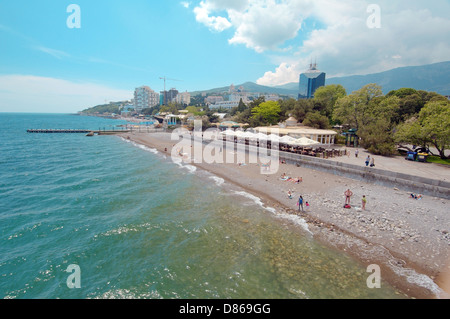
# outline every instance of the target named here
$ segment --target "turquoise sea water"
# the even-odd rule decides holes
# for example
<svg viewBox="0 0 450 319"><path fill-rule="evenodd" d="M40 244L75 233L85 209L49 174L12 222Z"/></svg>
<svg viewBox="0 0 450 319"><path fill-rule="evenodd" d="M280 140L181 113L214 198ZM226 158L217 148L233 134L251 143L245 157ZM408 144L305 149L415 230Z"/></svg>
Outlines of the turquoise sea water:
<svg viewBox="0 0 450 319"><path fill-rule="evenodd" d="M259 200L213 176L189 166L180 166L153 150L136 145L114 136L87 137L83 134L27 134L26 129L87 129L110 128L123 122L98 118L66 115L0 114L1 130L0 148L0 298L183 298L285 299L293 298L399 298L398 294L384 282L381 289L369 289L365 283L369 275L364 266L342 254L322 247L301 227L301 220L281 218L272 210L261 206ZM69 265L79 265L81 288L70 289L67 284Z"/></svg>

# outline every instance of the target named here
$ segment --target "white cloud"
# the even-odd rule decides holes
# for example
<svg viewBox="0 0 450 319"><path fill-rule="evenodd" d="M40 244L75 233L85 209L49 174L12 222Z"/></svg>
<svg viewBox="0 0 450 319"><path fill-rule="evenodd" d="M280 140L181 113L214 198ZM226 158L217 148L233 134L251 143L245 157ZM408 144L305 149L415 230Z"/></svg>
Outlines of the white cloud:
<svg viewBox="0 0 450 319"><path fill-rule="evenodd" d="M267 72L256 82L266 85L276 85L288 82L298 81L298 75L308 67L311 58L317 58L320 68L332 76L373 73L404 66L425 64L450 60L450 45L447 38L450 33L450 0L435 0L431 3L420 0L401 0L397 1L379 0L375 3L381 8L381 28L370 29L366 21L372 13L367 10L372 1L368 0L232 0L203 0L194 10L197 21L218 32L228 29L234 29L234 35L227 41L234 45L243 45L259 53L271 52L272 61L277 65L276 69ZM284 46L287 40L298 39L298 46L293 48L294 54L287 57ZM304 29L306 19L312 25L320 25L307 33Z"/></svg>
<svg viewBox="0 0 450 319"><path fill-rule="evenodd" d="M312 0L249 0L245 1L237 0L206 0L201 2L194 10L197 21L216 31L221 31L233 27L235 30L235 34L229 41L230 44L243 44L252 49L260 53L268 50L275 50L287 40L295 38L300 30L305 16L308 16L311 6ZM225 16L212 16L214 12L222 13Z"/></svg>
<svg viewBox="0 0 450 319"><path fill-rule="evenodd" d="M201 23L207 26L211 30L221 32L231 27L232 26L228 19L223 17L217 16L209 16L213 8L208 2L204 2L202 1L198 7L194 8L194 12L196 15L196 20Z"/></svg>
<svg viewBox="0 0 450 319"><path fill-rule="evenodd" d="M280 85L292 82L295 82L299 80L299 75L300 73L298 67L300 66L297 64L290 64L283 62L280 66L276 68L275 72L269 71L265 73L263 77L257 80L257 84L268 86L273 86Z"/></svg>
<svg viewBox="0 0 450 319"><path fill-rule="evenodd" d="M185 1L181 2L181 4L183 7L188 9L190 7L190 3L188 2L183 2Z"/></svg>
<svg viewBox="0 0 450 319"><path fill-rule="evenodd" d="M104 104L105 100L110 101L119 101L132 99L133 92L124 90L119 90L98 84L90 83L78 83L56 78L42 77L30 75L0 75L0 112L69 113L74 113L86 108L100 104Z"/></svg>
<svg viewBox="0 0 450 319"><path fill-rule="evenodd" d="M236 31L233 37L229 41L230 44L243 44L252 49L260 53L268 50L275 50L288 40L296 37L302 25L305 16L308 9L298 1L285 1L277 2L273 0L268 0L264 1L253 1L245 12L229 11L230 22L236 27Z"/></svg>
<svg viewBox="0 0 450 319"><path fill-rule="evenodd" d="M342 1L340 6L333 5L332 1L321 0L317 2L326 7L316 7L314 15L326 24L326 28L313 30L297 49L296 61L292 57L281 62L275 70L266 72L257 82L266 85L276 85L288 82L297 82L299 73L305 70L309 63L309 57L317 58L320 68L330 76L335 76L376 73L398 67L414 65L420 65L444 61L448 61L450 56L450 44L447 40L450 33L450 19L441 13L446 6L448 13L450 8L448 2L440 9L433 5L414 2L409 6L391 5L386 1L380 1L382 25L380 29L369 29L366 23L369 15L364 8L369 4L359 1L359 5L346 6L353 1Z"/></svg>

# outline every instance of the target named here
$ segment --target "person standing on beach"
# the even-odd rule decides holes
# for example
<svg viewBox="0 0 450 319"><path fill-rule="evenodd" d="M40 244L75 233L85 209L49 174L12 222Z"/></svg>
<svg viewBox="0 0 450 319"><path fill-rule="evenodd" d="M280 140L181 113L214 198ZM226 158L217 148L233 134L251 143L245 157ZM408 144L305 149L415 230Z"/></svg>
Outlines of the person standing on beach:
<svg viewBox="0 0 450 319"><path fill-rule="evenodd" d="M299 200L297 204L299 208L299 212L300 211L300 207L302 212L304 211L303 206L303 197L301 196L300 195Z"/></svg>
<svg viewBox="0 0 450 319"><path fill-rule="evenodd" d="M355 151L355 157L358 158L359 152L359 151L357 148Z"/></svg>
<svg viewBox="0 0 450 319"><path fill-rule="evenodd" d="M365 195L363 195L362 202L362 209L365 210L366 208L367 200Z"/></svg>
<svg viewBox="0 0 450 319"><path fill-rule="evenodd" d="M369 155L366 159L366 163L365 161L366 167L368 167L370 162L370 157Z"/></svg>
<svg viewBox="0 0 450 319"><path fill-rule="evenodd" d="M345 205L350 205L351 196L353 196L353 194L349 188L344 194L346 198L345 201Z"/></svg>

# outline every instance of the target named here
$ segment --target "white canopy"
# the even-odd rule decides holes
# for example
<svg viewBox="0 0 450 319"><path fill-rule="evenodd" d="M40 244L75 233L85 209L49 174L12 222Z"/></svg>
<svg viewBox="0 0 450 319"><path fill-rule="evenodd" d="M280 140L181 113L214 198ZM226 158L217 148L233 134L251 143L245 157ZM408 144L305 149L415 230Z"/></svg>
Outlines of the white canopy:
<svg viewBox="0 0 450 319"><path fill-rule="evenodd" d="M268 140L272 141L273 142L278 142L280 141L280 137L279 136L274 134L270 134L269 136L268 134Z"/></svg>
<svg viewBox="0 0 450 319"><path fill-rule="evenodd" d="M268 140L268 135L267 135L263 133L258 133L257 135L256 133L256 138L260 140Z"/></svg>
<svg viewBox="0 0 450 319"><path fill-rule="evenodd" d="M232 130L227 130L224 132L222 132L223 135L230 136L234 136L237 134Z"/></svg>
<svg viewBox="0 0 450 319"><path fill-rule="evenodd" d="M255 140L264 140L281 143L294 146L301 146L301 147L318 145L320 143L311 139L304 137L298 139L288 136L281 137L277 135L273 134L268 135L261 133L255 134L255 133L239 131L228 130L219 134L223 136L234 136L240 138Z"/></svg>
<svg viewBox="0 0 450 319"><path fill-rule="evenodd" d="M301 147L310 146L319 145L320 143L311 139L304 137L301 138L296 140L291 143L291 145L296 146L303 146Z"/></svg>
<svg viewBox="0 0 450 319"><path fill-rule="evenodd" d="M245 132L242 136L243 137L247 139L248 139L252 140L257 139L257 135L253 133L249 132Z"/></svg>
<svg viewBox="0 0 450 319"><path fill-rule="evenodd" d="M285 144L290 144L297 140L296 139L292 137L286 135L281 138L280 138L279 142Z"/></svg>

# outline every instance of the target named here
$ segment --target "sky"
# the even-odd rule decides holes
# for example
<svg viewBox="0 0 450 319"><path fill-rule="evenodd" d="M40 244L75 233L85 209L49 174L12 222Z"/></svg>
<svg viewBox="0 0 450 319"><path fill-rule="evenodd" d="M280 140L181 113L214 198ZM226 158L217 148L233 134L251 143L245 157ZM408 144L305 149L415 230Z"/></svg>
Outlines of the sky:
<svg viewBox="0 0 450 319"><path fill-rule="evenodd" d="M274 86L298 81L299 74L308 68L311 61L317 61L319 69L327 73L327 77L370 74L405 66L423 65L450 60L450 0L393 0L211 0L191 1L167 0L163 1L149 0L110 1L104 0L33 0L0 0L0 112L73 113L98 104L132 99L134 88L146 85L159 92L164 90L164 76L167 89L175 88L182 92L203 90L251 81L263 85Z"/></svg>

